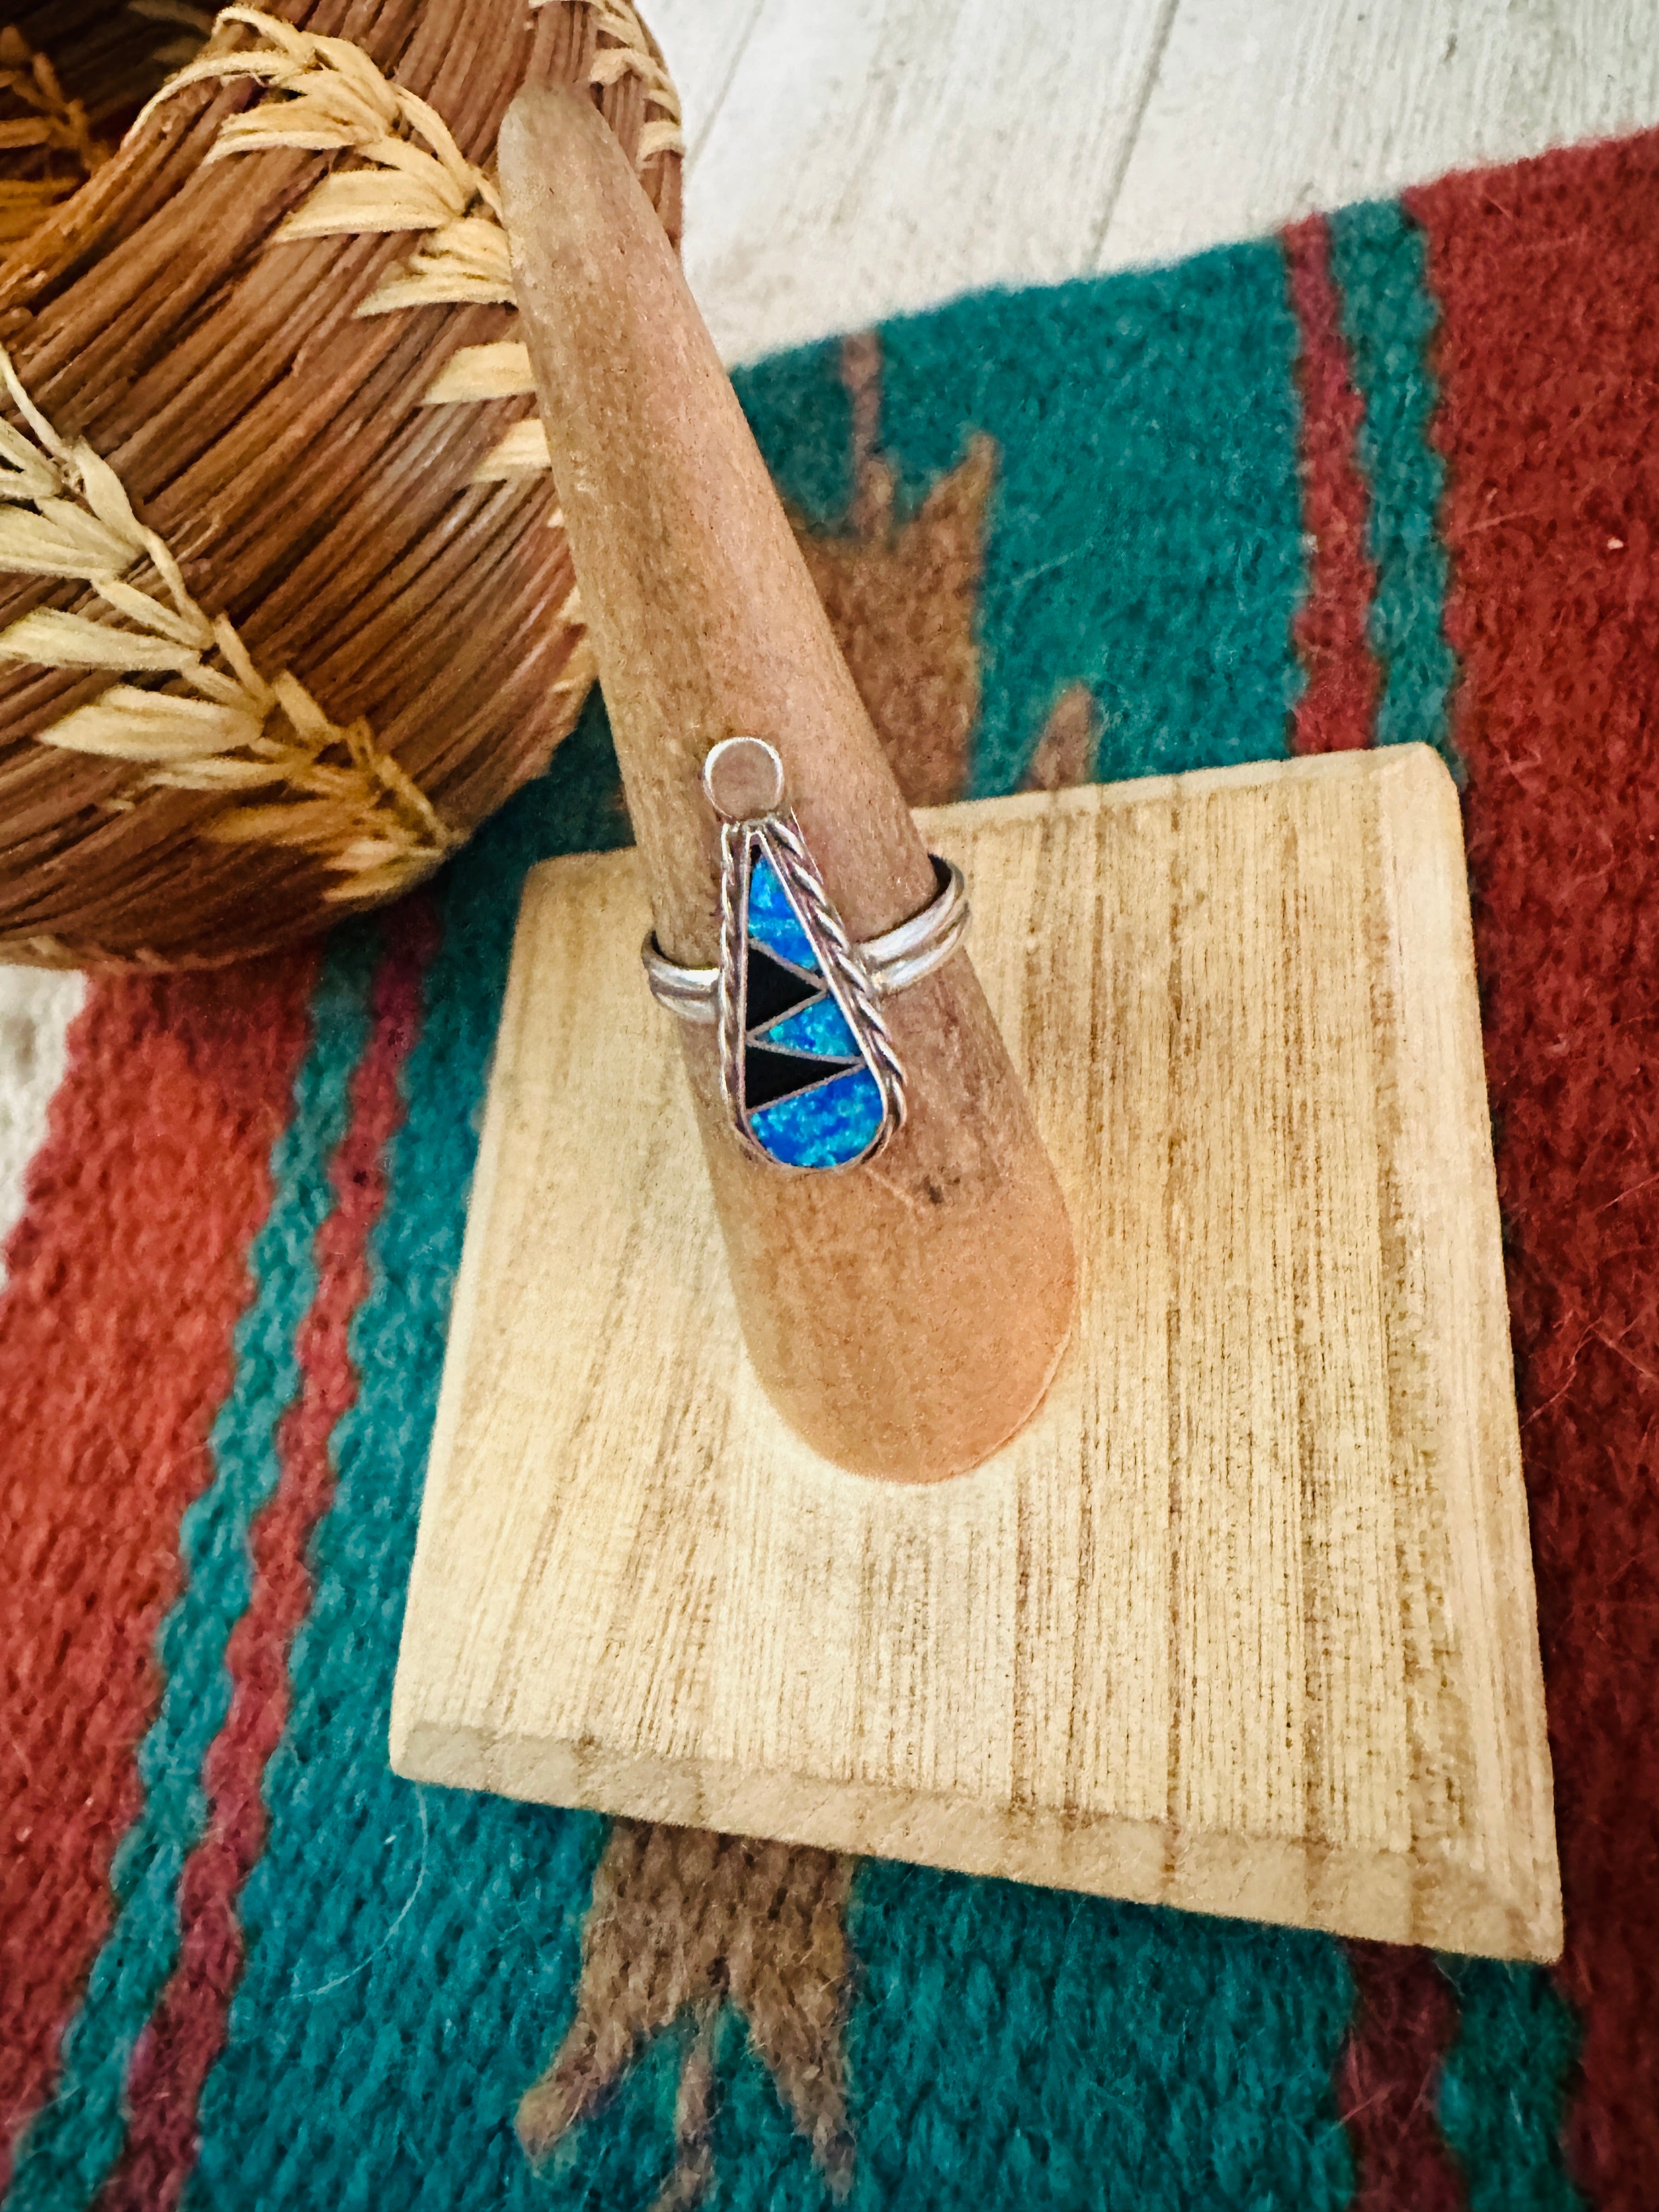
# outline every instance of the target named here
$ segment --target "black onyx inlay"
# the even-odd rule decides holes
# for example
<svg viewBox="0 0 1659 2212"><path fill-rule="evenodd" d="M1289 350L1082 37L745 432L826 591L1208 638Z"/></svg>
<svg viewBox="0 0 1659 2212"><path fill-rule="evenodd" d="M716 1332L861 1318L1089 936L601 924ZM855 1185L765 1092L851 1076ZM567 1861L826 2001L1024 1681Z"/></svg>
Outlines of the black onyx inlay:
<svg viewBox="0 0 1659 2212"><path fill-rule="evenodd" d="M744 995L744 1025L748 1029L763 1028L806 1001L819 996L823 988L819 979L805 977L768 954L751 939L748 944Z"/></svg>
<svg viewBox="0 0 1659 2212"><path fill-rule="evenodd" d="M860 1064L855 1060L847 1061L775 1052L750 1044L744 1054L744 1107L750 1113Z"/></svg>

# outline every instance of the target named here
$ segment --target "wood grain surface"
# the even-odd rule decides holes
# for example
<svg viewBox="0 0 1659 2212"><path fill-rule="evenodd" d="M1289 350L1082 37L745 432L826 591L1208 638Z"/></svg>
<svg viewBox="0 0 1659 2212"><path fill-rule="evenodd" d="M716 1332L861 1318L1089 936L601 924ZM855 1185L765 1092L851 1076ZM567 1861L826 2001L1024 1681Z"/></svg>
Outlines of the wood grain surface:
<svg viewBox="0 0 1659 2212"><path fill-rule="evenodd" d="M1659 47L1650 9L1635 0L1417 0L1392 7L1363 0L1180 0L1097 260L1102 270L1173 258L1212 245L1267 231L1312 211L1393 193L1455 168L1512 161L1553 146L1650 127L1659 119Z"/></svg>
<svg viewBox="0 0 1659 2212"><path fill-rule="evenodd" d="M684 88L690 136L685 252L690 282L726 359L742 358L926 306L987 283L1037 283L1178 255L1273 229L1312 210L1382 195L1459 168L1659 123L1659 46L1641 0L1055 0L1041 10L932 0L656 0L651 18Z"/></svg>
<svg viewBox="0 0 1659 2212"><path fill-rule="evenodd" d="M1449 779L1431 754L1413 747L947 807L922 817L928 839L969 872L978 967L1069 1196L1085 1269L1079 1325L1042 1409L1017 1439L974 1474L921 1492L858 1480L818 1461L775 1417L746 1368L670 1018L648 1002L635 964L646 898L632 853L550 862L527 890L484 1133L392 1706L392 1763L409 1777L1463 1951L1551 1959L1560 1944L1551 1790L1460 823Z"/></svg>
<svg viewBox="0 0 1659 2212"><path fill-rule="evenodd" d="M1092 265L1146 94L1170 0L1052 0L1039 12L985 0L765 0L744 42L714 122L696 152L696 216L687 234L687 272L726 356L741 357L985 284L1060 279ZM657 26L670 55L684 22L689 51L702 51L704 33L672 6Z"/></svg>

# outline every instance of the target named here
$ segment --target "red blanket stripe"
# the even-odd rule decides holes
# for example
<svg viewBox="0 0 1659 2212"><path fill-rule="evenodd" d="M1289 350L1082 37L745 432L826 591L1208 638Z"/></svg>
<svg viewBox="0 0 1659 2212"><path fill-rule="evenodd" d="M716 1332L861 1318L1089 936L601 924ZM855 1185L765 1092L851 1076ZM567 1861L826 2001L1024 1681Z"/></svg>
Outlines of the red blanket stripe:
<svg viewBox="0 0 1659 2212"><path fill-rule="evenodd" d="M1568 2130L1575 2176L1600 2212L1651 2212L1659 2186L1659 316L1654 307L1659 135L1510 170L1452 179L1408 197L1430 241L1431 282L1444 311L1438 439L1451 469L1445 529L1454 570L1447 629L1464 668L1455 732L1470 774L1469 822L1486 1026L1549 1708L1567 1925L1561 1984L1583 2020L1582 2070Z"/></svg>
<svg viewBox="0 0 1659 2212"><path fill-rule="evenodd" d="M1364 404L1354 383L1325 217L1315 215L1282 233L1291 298L1302 337L1298 363L1304 518L1310 546L1309 588L1294 633L1308 681L1296 713L1291 744L1298 755L1361 747L1373 743L1381 675L1367 633L1377 572L1365 549L1370 498L1358 451ZM1345 1946L1356 1985L1355 2014L1333 2084L1356 2165L1354 2212L1458 2212L1464 2191L1437 2122L1438 2068L1456 2033L1456 2004L1430 1954L1412 1948L1354 1942Z"/></svg>
<svg viewBox="0 0 1659 2212"><path fill-rule="evenodd" d="M135 2051L129 2089L130 2121L124 2154L98 2199L100 2212L171 2212L197 2159L201 2087L226 2041L229 2006L242 1962L240 1893L264 1845L266 1820L261 1790L266 1763L282 1735L289 1711L289 1649L312 1601L307 1547L334 1491L330 1438L358 1393L349 1334L369 1280L368 1243L386 1198L386 1150L404 1115L399 1077L420 1024L422 981L437 940L434 908L422 899L395 911L388 923L388 948L374 984L370 1040L353 1079L350 1123L330 1170L337 1202L317 1237L318 1289L296 1342L301 1391L278 1428L279 1487L252 1527L253 1580L251 1605L232 1633L226 1658L233 1685L230 1709L204 1764L210 1811L207 1832L185 1863L180 1890L181 1953L150 2024Z"/></svg>
<svg viewBox="0 0 1659 2212"><path fill-rule="evenodd" d="M316 958L305 954L259 962L227 975L98 981L71 1033L70 1064L31 1176L29 1207L9 1242L10 1279L0 1304L0 1433L6 1440L0 1494L0 2189L21 2130L49 2094L64 2027L111 1919L110 1860L138 1802L132 1753L156 1707L154 1633L178 1591L180 1515L211 1478L208 1433L232 1380L232 1331L251 1293L246 1255L270 1203L270 1148L288 1120L294 1076L308 1038L307 1009ZM194 1196L188 1233L176 1233L180 1189Z"/></svg>
<svg viewBox="0 0 1659 2212"><path fill-rule="evenodd" d="M1304 521L1311 545L1308 595L1296 619L1295 642L1307 673L1306 687L1296 709L1291 748L1298 754L1363 747L1373 742L1380 674L1366 632L1376 572L1365 550L1370 499L1356 449L1364 405L1353 383L1338 291L1331 271L1329 228L1325 217L1316 215L1283 233L1291 300L1302 337L1297 375L1302 400L1302 465Z"/></svg>
<svg viewBox="0 0 1659 2212"><path fill-rule="evenodd" d="M1440 2065L1457 2032L1457 2010L1452 1991L1429 1952L1415 1948L1355 1941L1345 1945L1357 1992L1355 2014L1334 2080L1339 2110L1347 2130L1356 2166L1356 2190L1349 2212L1460 2212L1467 2199L1461 2176L1440 2132L1437 2114Z"/></svg>

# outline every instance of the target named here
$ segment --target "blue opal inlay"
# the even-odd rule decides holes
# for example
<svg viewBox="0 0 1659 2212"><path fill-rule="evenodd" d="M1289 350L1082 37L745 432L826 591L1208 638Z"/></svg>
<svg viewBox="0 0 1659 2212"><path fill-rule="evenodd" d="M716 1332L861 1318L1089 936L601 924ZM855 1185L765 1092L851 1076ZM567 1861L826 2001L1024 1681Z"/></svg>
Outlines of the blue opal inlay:
<svg viewBox="0 0 1659 2212"><path fill-rule="evenodd" d="M874 1142L884 1119L881 1089L866 1068L860 1067L755 1112L749 1118L750 1130L762 1149L784 1166L826 1169L845 1165L860 1158Z"/></svg>
<svg viewBox="0 0 1659 2212"><path fill-rule="evenodd" d="M770 861L763 854L757 854L750 875L748 890L748 933L752 939L777 957L808 971L817 972L818 960Z"/></svg>
<svg viewBox="0 0 1659 2212"><path fill-rule="evenodd" d="M850 1024L835 1000L828 994L783 1018L757 1036L755 1042L766 1047L838 1059L856 1060L860 1057L860 1048Z"/></svg>

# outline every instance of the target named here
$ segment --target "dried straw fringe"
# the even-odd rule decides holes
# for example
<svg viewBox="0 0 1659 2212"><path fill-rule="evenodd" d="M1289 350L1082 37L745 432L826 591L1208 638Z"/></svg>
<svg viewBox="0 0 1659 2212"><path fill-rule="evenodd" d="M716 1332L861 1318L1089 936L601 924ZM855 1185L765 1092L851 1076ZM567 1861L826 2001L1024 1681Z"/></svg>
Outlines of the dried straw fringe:
<svg viewBox="0 0 1659 2212"><path fill-rule="evenodd" d="M0 244L10 244L28 235L52 207L73 194L109 158L110 149L94 137L82 102L67 98L47 56L32 49L17 27L9 25L0 31L0 94L9 94L28 112L23 116L0 123L0 151L37 153L41 175L0 180Z"/></svg>
<svg viewBox="0 0 1659 2212"><path fill-rule="evenodd" d="M132 128L139 131L160 101L192 83L251 76L282 96L225 124L208 160L276 148L355 152L368 166L330 174L275 234L278 239L408 230L427 233L426 243L381 282L356 312L368 317L416 307L479 303L516 306L500 196L493 178L463 156L447 128L427 101L392 84L351 41L303 33L251 7L223 9L216 25L240 24L258 32L268 44L242 52L208 55L180 72L142 112ZM597 46L587 82L603 88L631 74L643 83L647 113L636 157L640 165L684 147L678 94L628 0L589 0L598 33L614 43ZM476 403L532 392L534 386L526 348L511 338L459 349L423 394L423 404ZM491 482L551 466L544 428L534 416L512 428L475 471L474 482Z"/></svg>
<svg viewBox="0 0 1659 2212"><path fill-rule="evenodd" d="M57 668L100 668L179 679L185 691L118 684L40 733L42 743L147 766L138 786L237 793L279 789L299 797L226 809L203 832L218 842L265 842L315 853L343 878L327 896L353 903L391 897L434 868L459 839L398 764L376 747L366 720L339 727L292 673L263 678L226 615L210 619L188 592L170 550L137 520L114 471L83 441L67 446L28 398L3 346L0 374L39 446L0 418L0 569L83 580L127 628L56 610L36 610L0 632L0 654ZM280 147L358 155L365 167L331 173L274 234L278 240L365 233L422 232L426 241L357 308L366 317L423 305L516 304L499 192L491 177L467 160L430 104L391 82L352 41L301 32L252 7L230 6L213 23L252 29L264 45L189 61L142 110L128 137L140 132L159 104L191 84L251 76L276 96L224 124L209 160ZM636 156L641 164L683 147L677 94L628 0L588 0L601 38L587 76L599 88L633 74L643 82L647 114ZM533 391L527 349L513 339L460 349L423 395L423 404L472 404ZM480 483L550 466L541 422L534 416L512 428L474 473ZM121 579L146 559L166 587L171 608ZM558 690L586 689L593 671L582 640ZM179 0L134 0L146 12L195 25L200 18ZM580 618L574 590L560 612L574 627Z"/></svg>
<svg viewBox="0 0 1659 2212"><path fill-rule="evenodd" d="M0 30L0 96L7 95L27 112L0 122L0 155L24 157L22 166L39 172L0 179L0 246L14 244L28 236L52 210L72 196L110 159L112 150L93 131L83 101L67 96L47 54L33 49L17 26L9 24ZM212 27L210 15L189 0L127 0L127 12L177 29L180 35L159 43L150 58L157 69L174 68L194 61Z"/></svg>
<svg viewBox="0 0 1659 2212"><path fill-rule="evenodd" d="M161 538L139 522L117 474L84 441L67 445L31 400L1 345L0 376L34 439L0 417L0 569L85 582L125 628L54 609L36 609L0 631L0 654L57 668L103 669L181 681L185 691L118 683L41 732L42 743L147 766L138 788L169 787L235 795L279 789L292 795L272 804L234 805L206 825L202 833L216 842L279 844L317 854L342 878L327 896L352 902L391 897L431 872L458 840L408 775L375 744L367 721L335 726L304 685L286 672L266 682L226 615L210 618L188 591L176 560ZM165 589L170 605L124 580L146 561Z"/></svg>

